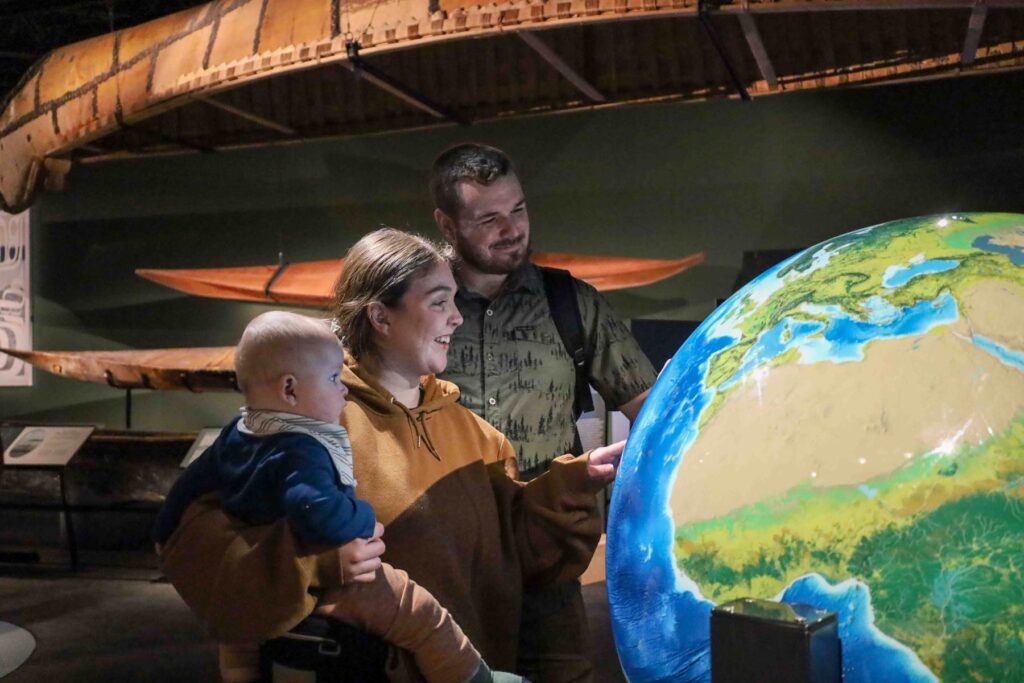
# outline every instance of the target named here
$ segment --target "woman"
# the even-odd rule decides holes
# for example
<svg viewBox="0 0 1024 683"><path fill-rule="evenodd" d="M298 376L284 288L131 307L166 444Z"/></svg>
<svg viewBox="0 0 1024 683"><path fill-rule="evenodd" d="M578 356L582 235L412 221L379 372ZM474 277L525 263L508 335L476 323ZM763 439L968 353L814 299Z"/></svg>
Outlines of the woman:
<svg viewBox="0 0 1024 683"><path fill-rule="evenodd" d="M577 457L561 456L544 475L526 484L514 480L515 456L506 438L458 402L458 388L433 376L446 367L449 335L462 321L453 299L456 287L446 254L421 237L385 228L365 236L349 252L336 291L334 317L348 353L343 378L350 391L341 421L350 436L358 497L369 502L386 529L387 560L433 594L451 613L492 670L515 669L522 589L578 577L588 565L602 530L595 495L615 474L623 443ZM226 642L249 638L234 624L257 616L244 601L234 613L211 596L209 587L235 581L270 587L278 604L302 604L311 612L310 588L345 590L348 598L325 600L318 611L386 637L389 629L401 628L401 615L381 615L375 592L391 590L379 571L371 582L352 584L355 577L380 566L381 539L356 540L336 551L298 550L281 528L242 531L221 509L215 495L197 500L187 510L180 526L190 531L172 536L164 553L164 573L181 578L203 603L209 619L223 626L215 635ZM251 651L233 646L222 649L222 675L248 676L252 668Z"/></svg>
<svg viewBox="0 0 1024 683"><path fill-rule="evenodd" d="M384 228L366 236L350 249L336 289L334 317L348 353L343 379L349 390L349 402L342 419L353 444L354 469L360 496L369 501L386 529L387 560L405 571L447 607L492 668L510 670L515 667L522 588L578 577L588 565L602 530L595 495L614 475L622 449L621 443L577 457L561 456L544 475L526 484L514 480L515 454L506 438L458 402L458 387L433 376L446 368L449 336L463 322L454 301L456 286L446 254L418 236Z"/></svg>

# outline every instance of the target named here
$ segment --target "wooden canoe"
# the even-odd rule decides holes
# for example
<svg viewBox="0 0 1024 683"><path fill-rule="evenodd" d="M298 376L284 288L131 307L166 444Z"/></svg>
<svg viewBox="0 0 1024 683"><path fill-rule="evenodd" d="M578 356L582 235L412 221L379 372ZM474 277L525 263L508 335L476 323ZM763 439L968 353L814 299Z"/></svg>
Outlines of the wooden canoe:
<svg viewBox="0 0 1024 683"><path fill-rule="evenodd" d="M330 302L334 286L343 265L344 258L269 266L198 269L139 269L134 272L140 276L186 293L213 298L277 303L302 306L324 307ZM650 259L608 256L595 256L550 252L533 254L532 260L541 265L567 269L577 277L588 282L602 292L651 284L676 274L704 261L704 253L700 252L678 259Z"/></svg>
<svg viewBox="0 0 1024 683"><path fill-rule="evenodd" d="M186 348L110 351L25 351L0 348L0 352L14 356L42 370L61 376L83 381L104 384L123 389L186 390L196 392L237 390L234 369L234 347L208 347L204 348Z"/></svg>

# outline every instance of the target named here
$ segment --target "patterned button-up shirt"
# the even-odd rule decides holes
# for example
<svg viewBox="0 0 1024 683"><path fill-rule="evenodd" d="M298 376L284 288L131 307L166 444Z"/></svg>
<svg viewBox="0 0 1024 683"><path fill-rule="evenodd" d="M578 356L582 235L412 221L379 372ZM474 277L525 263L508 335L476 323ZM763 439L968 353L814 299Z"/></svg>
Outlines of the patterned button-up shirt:
<svg viewBox="0 0 1024 683"><path fill-rule="evenodd" d="M521 471L531 475L558 456L571 451L576 431L572 413L575 388L575 370L552 318L539 269L530 263L510 274L497 298L491 301L460 286L455 300L465 320L452 336L447 370L440 376L459 385L462 403L507 436L515 449ZM589 381L611 408L620 406L652 386L657 374L624 323L615 314L605 299L590 285L576 279L576 288L586 340L594 350Z"/></svg>

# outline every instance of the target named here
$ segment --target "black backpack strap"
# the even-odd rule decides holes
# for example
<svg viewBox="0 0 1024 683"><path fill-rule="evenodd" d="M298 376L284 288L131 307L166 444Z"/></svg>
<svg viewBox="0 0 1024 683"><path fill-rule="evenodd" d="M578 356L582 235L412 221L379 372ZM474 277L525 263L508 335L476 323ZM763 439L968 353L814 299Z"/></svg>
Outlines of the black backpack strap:
<svg viewBox="0 0 1024 683"><path fill-rule="evenodd" d="M540 267L545 291L553 319L564 346L574 364L576 381L573 408L574 417L578 419L582 413L594 410L589 385L592 352L585 343L583 324L572 276L567 270L544 267Z"/></svg>

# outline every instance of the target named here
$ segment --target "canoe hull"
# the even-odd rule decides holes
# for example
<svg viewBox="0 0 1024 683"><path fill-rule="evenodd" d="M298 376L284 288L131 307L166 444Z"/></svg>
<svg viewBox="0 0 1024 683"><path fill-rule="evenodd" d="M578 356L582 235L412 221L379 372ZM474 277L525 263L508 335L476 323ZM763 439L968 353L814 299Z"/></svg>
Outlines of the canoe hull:
<svg viewBox="0 0 1024 683"><path fill-rule="evenodd" d="M330 304L335 283L343 267L344 258L269 266L199 269L137 269L136 275L192 295L214 298L325 308ZM704 253L700 252L680 259L647 259L624 257L592 256L551 252L538 252L531 259L539 265L569 270L574 276L588 282L600 291L609 291L646 285L668 278L704 261Z"/></svg>

